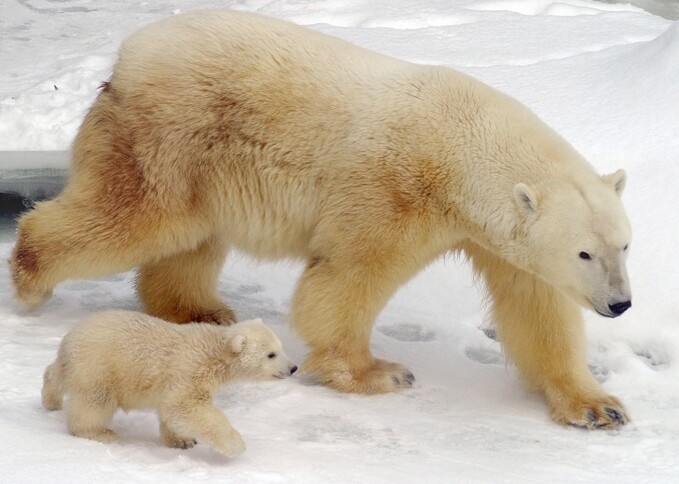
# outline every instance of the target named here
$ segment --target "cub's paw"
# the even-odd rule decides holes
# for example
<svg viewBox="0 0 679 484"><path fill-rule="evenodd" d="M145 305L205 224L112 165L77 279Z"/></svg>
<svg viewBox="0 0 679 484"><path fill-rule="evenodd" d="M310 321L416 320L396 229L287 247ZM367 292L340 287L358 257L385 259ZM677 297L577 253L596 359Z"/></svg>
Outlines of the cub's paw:
<svg viewBox="0 0 679 484"><path fill-rule="evenodd" d="M245 444L241 436L238 432L234 431L228 438L216 443L213 446L215 450L230 458L233 458L241 454L245 451Z"/></svg>
<svg viewBox="0 0 679 484"><path fill-rule="evenodd" d="M103 431L92 437L95 440L106 443L116 442L118 440L118 436L113 430L107 429Z"/></svg>
<svg viewBox="0 0 679 484"><path fill-rule="evenodd" d="M165 421L161 421L160 428L161 436L161 440L167 447L183 449L193 448L197 442L195 438L189 437L181 436L174 432L171 427L169 427Z"/></svg>
<svg viewBox="0 0 679 484"><path fill-rule="evenodd" d="M113 431L109 429L105 429L103 430L87 430L71 431L72 434L78 437L85 438L105 443L109 443L114 442L118 440L117 434Z"/></svg>
<svg viewBox="0 0 679 484"><path fill-rule="evenodd" d="M196 439L190 438L176 438L172 440L165 442L168 447L183 449L188 449L194 447L197 443Z"/></svg>
<svg viewBox="0 0 679 484"><path fill-rule="evenodd" d="M609 396L590 399L577 399L562 407L553 409L552 418L559 423L590 430L597 429L603 429L608 430L618 428L628 423L630 420L622 404L616 397Z"/></svg>

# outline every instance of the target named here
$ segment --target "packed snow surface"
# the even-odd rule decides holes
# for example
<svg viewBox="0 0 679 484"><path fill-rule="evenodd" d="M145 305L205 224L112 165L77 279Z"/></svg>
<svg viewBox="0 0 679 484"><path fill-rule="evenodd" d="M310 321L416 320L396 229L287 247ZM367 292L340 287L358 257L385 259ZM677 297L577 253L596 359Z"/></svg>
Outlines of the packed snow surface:
<svg viewBox="0 0 679 484"><path fill-rule="evenodd" d="M373 397L339 394L301 376L281 382L245 383L225 388L215 402L243 435L248 448L243 456L229 461L203 444L187 451L160 447L156 416L151 412L117 413L112 426L122 441L107 445L69 436L62 411L48 413L40 406L41 371L53 360L60 338L81 318L97 309L138 307L131 272L99 280L71 281L59 285L52 300L37 311L27 313L13 301L7 266L0 265L0 420L0 481L17 483L88 482L388 483L511 482L679 482L679 257L674 255L679 228L679 135L679 25L624 3L609 4L585 0L427 0L218 1L4 0L0 4L0 150L67 150L98 85L109 77L119 43L134 30L154 20L193 9L226 6L289 20L401 59L455 67L520 99L577 147L602 174L623 167L630 178L623 197L635 232L629 263L635 306L622 317L608 321L587 312L590 369L606 388L624 401L634 421L620 431L584 431L552 424L542 398L524 391L513 368L505 360L499 343L489 338L481 294L463 260L438 260L398 292L378 318L372 342L376 355L406 364L418 378L413 390ZM235 254L226 264L219 290L243 318L262 316L281 337L291 356L302 363L306 349L287 324L290 296L302 266L292 261L266 265ZM8 258L15 233L7 228L0 230L0 260ZM36 167L6 160L0 169ZM64 161L45 168L66 168Z"/></svg>

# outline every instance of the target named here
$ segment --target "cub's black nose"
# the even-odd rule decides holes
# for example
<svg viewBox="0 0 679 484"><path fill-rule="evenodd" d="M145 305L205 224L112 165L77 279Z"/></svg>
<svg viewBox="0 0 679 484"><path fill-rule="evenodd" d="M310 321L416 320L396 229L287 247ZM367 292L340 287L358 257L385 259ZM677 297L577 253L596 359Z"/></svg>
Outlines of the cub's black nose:
<svg viewBox="0 0 679 484"><path fill-rule="evenodd" d="M297 366L294 366L290 368L290 373L291 375L295 373L296 372L298 368Z"/></svg>
<svg viewBox="0 0 679 484"><path fill-rule="evenodd" d="M611 312L617 316L621 315L622 314L628 309L631 307L631 301L624 301L626 302L621 302L609 305L609 308Z"/></svg>

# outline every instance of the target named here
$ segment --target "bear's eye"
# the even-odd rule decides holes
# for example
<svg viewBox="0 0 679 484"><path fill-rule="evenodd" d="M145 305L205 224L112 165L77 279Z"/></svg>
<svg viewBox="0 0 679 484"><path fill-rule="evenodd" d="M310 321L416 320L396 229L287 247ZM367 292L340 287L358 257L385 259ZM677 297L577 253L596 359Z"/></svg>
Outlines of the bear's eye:
<svg viewBox="0 0 679 484"><path fill-rule="evenodd" d="M267 357L270 359L272 359L276 357L278 355L274 352L272 352L267 355Z"/></svg>
<svg viewBox="0 0 679 484"><path fill-rule="evenodd" d="M625 245L624 249L623 247L623 251L627 251L628 247L628 245Z"/></svg>
<svg viewBox="0 0 679 484"><path fill-rule="evenodd" d="M579 257L584 260L590 260L591 258L590 254L586 252L583 251L579 253Z"/></svg>

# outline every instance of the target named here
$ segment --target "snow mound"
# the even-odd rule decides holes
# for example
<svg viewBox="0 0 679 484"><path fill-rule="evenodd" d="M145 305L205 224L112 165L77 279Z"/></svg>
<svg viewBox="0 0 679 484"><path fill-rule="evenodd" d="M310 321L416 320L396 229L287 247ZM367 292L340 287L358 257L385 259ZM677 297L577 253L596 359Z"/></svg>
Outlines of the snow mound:
<svg viewBox="0 0 679 484"><path fill-rule="evenodd" d="M157 417L145 411L116 416L112 424L122 441L112 446L75 438L67 434L63 412L46 413L40 405L41 372L53 360L60 338L80 319L96 310L112 308L140 309L130 272L98 280L68 281L58 286L52 299L36 311L26 312L13 301L7 264L0 264L0 428L7 437L0 442L0 469L6 482L161 482L316 483L367 482L371 484L468 482L676 482L679 471L679 300L679 258L675 256L679 225L679 135L679 25L625 5L582 0L430 0L426 2L343 0L251 0L222 2L223 6L258 12L294 21L398 58L459 68L521 100L577 147L601 173L625 167L630 178L623 197L635 232L629 263L634 309L612 322L586 313L590 370L606 389L623 399L634 421L619 432L585 432L552 424L544 400L525 391L485 319L482 299L467 265L451 258L434 263L401 289L380 314L371 343L376 356L404 363L418 378L414 390L373 397L338 394L303 378L229 387L215 399L247 441L248 450L240 459L225 460L202 444L187 451L160 447ZM66 150L101 81L108 78L120 41L139 26L177 12L177 1L2 0L0 8L0 149ZM243 319L261 316L278 332L290 357L302 362L306 349L286 322L292 290L303 268L298 264L256 262L233 253L220 279L219 291ZM0 178L11 190L19 185L6 174L29 168L67 168L66 155L39 159L31 154L9 160L0 156ZM13 223L0 216L0 261L9 257L15 235ZM214 0L185 0L182 11L216 6Z"/></svg>
<svg viewBox="0 0 679 484"><path fill-rule="evenodd" d="M642 81L651 89L646 93L655 94L658 88L668 88L663 91L673 97L667 100L679 99L679 89L675 88L679 85L679 21L676 21L663 33L654 39L632 47L626 54L612 61L627 73L630 79L635 79L641 83ZM663 79L662 83L658 83L658 77Z"/></svg>
<svg viewBox="0 0 679 484"><path fill-rule="evenodd" d="M478 2L468 8L484 11L494 11L518 13L518 14L531 16L540 15L562 16L595 15L603 12L618 11L641 11L641 9L632 6L628 4L623 4L605 5L590 1L585 0L581 1L577 0L573 0L566 2L555 2L551 0L499 0L495 1L490 1Z"/></svg>

